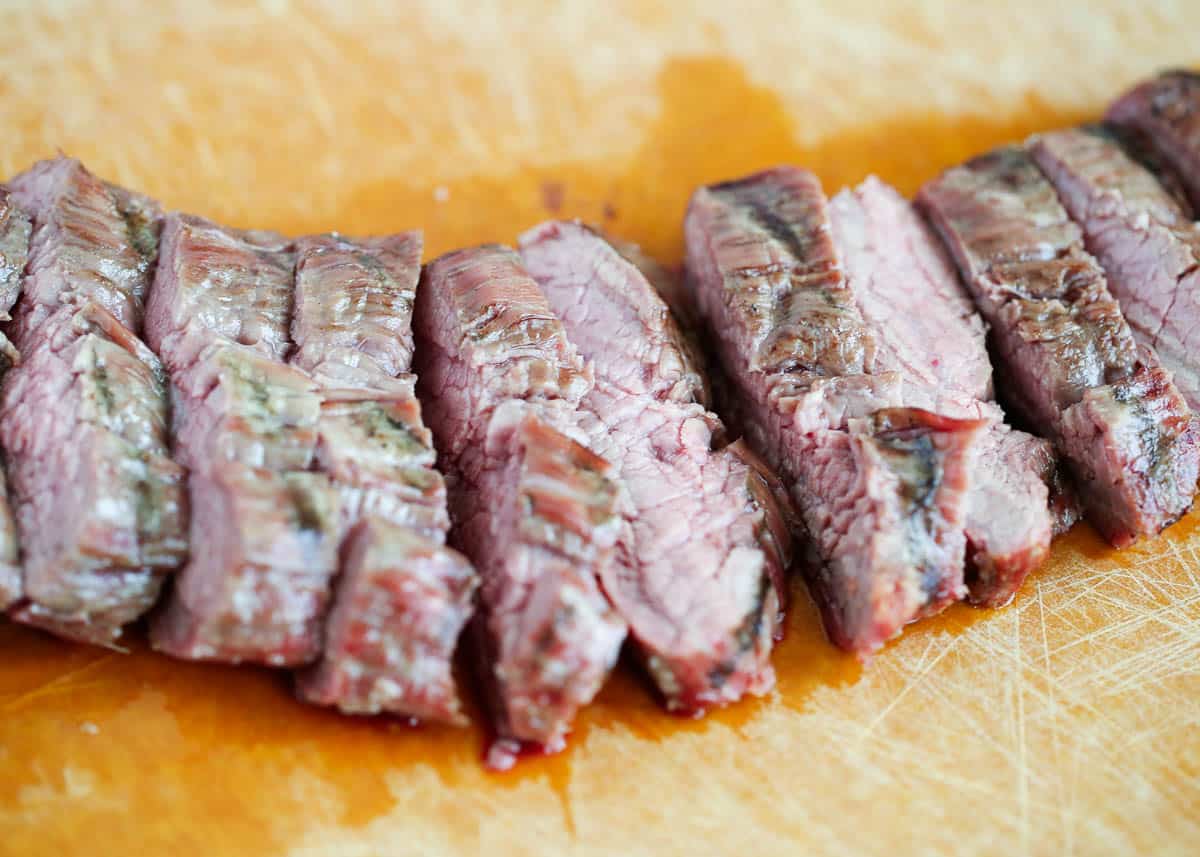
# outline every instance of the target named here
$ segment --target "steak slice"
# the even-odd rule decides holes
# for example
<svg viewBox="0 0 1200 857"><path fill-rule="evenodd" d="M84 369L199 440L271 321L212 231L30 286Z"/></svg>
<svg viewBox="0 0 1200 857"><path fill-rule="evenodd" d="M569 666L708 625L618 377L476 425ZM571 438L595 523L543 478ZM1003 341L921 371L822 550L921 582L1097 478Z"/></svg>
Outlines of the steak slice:
<svg viewBox="0 0 1200 857"><path fill-rule="evenodd" d="M413 345L411 320L423 246L420 232L363 240L321 235L299 240L293 336L296 348L293 363L313 373L322 389L317 465L331 480L341 499L342 557L321 662L297 677L300 698L351 713L388 712L460 724L465 722L452 674L452 660L459 633L471 614L478 580L468 560L444 545L449 524L444 480L434 467L436 457L430 433L423 424L411 368Z"/></svg>
<svg viewBox="0 0 1200 857"><path fill-rule="evenodd" d="M156 649L179 658L236 663L246 661L291 667L312 662L320 655L320 623L329 599L329 580L337 569L337 496L321 473L278 473L218 459L203 470L192 470L189 486L192 505L191 542L202 546L176 580L170 599L152 620L151 639Z"/></svg>
<svg viewBox="0 0 1200 857"><path fill-rule="evenodd" d="M597 419L593 447L615 466L632 502L632 523L619 542L618 559L601 578L606 593L626 622L646 664L671 709L698 711L772 689L775 681L769 655L781 625L788 543L777 543L770 521L780 514L770 494L756 493L757 475L739 456L711 448L720 421L697 403L705 387L669 310L639 269L594 232L576 223L548 222L521 238L521 257L583 355L594 367L596 382L582 404Z"/></svg>
<svg viewBox="0 0 1200 857"><path fill-rule="evenodd" d="M315 461L322 398L309 374L282 362L288 351L295 255L288 240L273 233L232 230L191 215L170 214L163 224L159 264L147 311L147 337L170 372L175 405L174 426L177 454L191 468L192 543L207 545L204 552L194 552L151 626L151 643L156 649L181 658L297 666L315 661L321 653L322 621L329 603L331 581L336 572L339 537L338 495L325 475L306 472Z"/></svg>
<svg viewBox="0 0 1200 857"><path fill-rule="evenodd" d="M309 372L318 373L327 361L356 368L368 360L367 367L392 378L410 372L413 352L412 312L424 240L420 232L407 232L385 237L349 240L329 235L306 237L297 242L295 313L292 323L292 337L297 349L290 362Z"/></svg>
<svg viewBox="0 0 1200 857"><path fill-rule="evenodd" d="M1054 190L1025 149L1008 146L950 170L924 187L918 198L953 253L980 310L990 325L1007 395L1033 428L1053 439L1079 485L1088 517L1114 546L1126 546L1140 536L1157 533L1185 513L1192 503L1200 454L1192 414L1151 350L1139 349L1095 259L1084 250L1081 231L1060 204Z"/></svg>
<svg viewBox="0 0 1200 857"><path fill-rule="evenodd" d="M1142 83L1123 95L1110 106L1106 118L1110 121L1136 130L1157 155L1174 170L1187 192L1193 208L1200 210L1200 74L1187 70L1171 70Z"/></svg>
<svg viewBox="0 0 1200 857"><path fill-rule="evenodd" d="M688 269L696 301L738 401L737 407L753 445L788 481L818 561L808 569L810 585L823 607L828 633L840 645L865 656L882 646L907 623L941 608L964 595L962 545L970 462L981 421L944 419L925 412L904 410L903 376L893 371L878 372L878 345L843 274L832 237L827 206L817 178L806 171L785 167L697 190L691 201L685 225ZM935 503L927 508L913 504L914 495Z"/></svg>
<svg viewBox="0 0 1200 857"><path fill-rule="evenodd" d="M290 346L288 334L292 300L294 256L289 240L272 232L234 230L193 215L172 213L163 222L159 265L146 311L146 340L173 374L191 368L204 348L218 340L250 346L276 362L283 362Z"/></svg>
<svg viewBox="0 0 1200 857"><path fill-rule="evenodd" d="M882 409L870 417L852 420L848 431L824 430L807 439L809 453L791 465L807 491L799 507L805 528L822 563L809 571L830 639L840 647L863 654L877 650L906 624L937 612L966 595L963 577L964 536L976 436L985 423L944 418L920 409Z"/></svg>
<svg viewBox="0 0 1200 857"><path fill-rule="evenodd" d="M1088 250L1095 255L1107 273L1107 282L1139 344L1154 350L1193 410L1200 406L1200 228L1184 205L1168 192L1149 170L1131 156L1108 129L1097 126L1042 134L1030 143L1031 154L1057 190L1065 208L1081 226Z"/></svg>
<svg viewBox="0 0 1200 857"><path fill-rule="evenodd" d="M336 599L326 622L324 655L319 664L299 675L298 692L302 699L317 704L337 706L343 713L374 714L386 711L414 718L466 724L452 672L452 658L461 631L471 614L477 579L473 568L464 557L408 527L395 525L378 518L364 517L344 542Z"/></svg>
<svg viewBox="0 0 1200 857"><path fill-rule="evenodd" d="M22 352L21 364L5 375L0 412L0 442L6 454L24 564L23 599L14 607L14 617L72 638L107 644L154 603L164 576L182 562L187 552L187 520L182 469L168 457L165 375L157 359L137 336L155 254L153 238L157 207L143 198L144 230L135 235L124 212L126 193L96 178L77 161L63 157L37 164L10 183L11 200L31 215L32 231L21 298L9 328ZM15 294L10 290L2 296L7 311ZM7 231L11 236L14 220L9 214Z"/></svg>
<svg viewBox="0 0 1200 857"><path fill-rule="evenodd" d="M1010 600L1027 575L1047 557L1055 524L1054 504L1069 513L1074 501L1070 492L1048 490L1055 485L1056 460L1048 443L1002 424L1003 414L992 400L992 370L985 343L985 328L939 241L908 201L878 179L870 178L853 190L843 190L830 203L830 217L847 278L876 342L876 371L895 371L904 378L904 403L952 416L986 418L993 424L980 436L966 523L968 597L976 604L995 607Z"/></svg>
<svg viewBox="0 0 1200 857"><path fill-rule="evenodd" d="M178 462L192 469L201 470L218 460L238 461L246 465L280 472L309 469L315 458L322 401L317 385L306 373L271 359L255 349L219 339L201 351L191 369L174 373L175 410L174 421Z"/></svg>
<svg viewBox="0 0 1200 857"><path fill-rule="evenodd" d="M561 747L577 710L593 698L616 660L626 628L600 589L598 579L608 573L622 521L609 465L583 445L588 439L576 407L593 382L546 300L513 251L496 245L448 253L428 265L416 301L415 317L422 400L448 476L455 542L475 564L481 576L481 612L475 624L484 659L484 678L498 736L490 762L497 767L512 764L516 741L552 750Z"/></svg>

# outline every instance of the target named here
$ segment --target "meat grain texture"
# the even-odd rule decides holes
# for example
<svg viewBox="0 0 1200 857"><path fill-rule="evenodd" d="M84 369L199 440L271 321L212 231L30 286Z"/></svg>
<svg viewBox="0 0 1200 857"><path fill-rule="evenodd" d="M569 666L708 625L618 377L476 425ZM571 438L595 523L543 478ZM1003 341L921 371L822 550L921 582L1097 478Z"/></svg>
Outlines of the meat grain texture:
<svg viewBox="0 0 1200 857"><path fill-rule="evenodd" d="M1109 289L1101 266L1084 248L1083 233L1060 203L1054 189L1024 148L1008 147L986 154L946 172L923 188L918 199L952 252L983 316L989 323L1008 401L1035 429L1053 439L1079 487L1088 518L1116 546L1128 545L1140 536L1155 534L1184 514L1191 505L1200 454L1192 413L1153 351L1138 345Z"/></svg>
<svg viewBox="0 0 1200 857"><path fill-rule="evenodd" d="M983 420L951 418L904 406L904 374L876 366L879 346L844 275L832 236L827 204L817 178L804 170L783 167L700 189L692 197L685 224L688 271L695 299L736 395L752 445L788 480L816 561L808 567L809 582L823 608L828 633L840 645L865 656L876 650L908 624L964 596L963 558L971 460Z"/></svg>
<svg viewBox="0 0 1200 857"><path fill-rule="evenodd" d="M1188 194L1192 207L1200 211L1200 73L1188 70L1171 70L1138 85L1117 99L1108 110L1106 118L1117 124L1138 131L1140 137L1175 174Z"/></svg>
<svg viewBox="0 0 1200 857"><path fill-rule="evenodd" d="M1038 135L1029 147L1037 163L1055 187L1066 210L1081 227L1087 248L1104 267L1109 287L1140 346L1154 350L1193 410L1200 406L1200 228L1187 205L1174 197L1109 127L1093 126Z"/></svg>
<svg viewBox="0 0 1200 857"><path fill-rule="evenodd" d="M411 369L413 350L412 313L420 268L422 237L415 231L367 240L328 235L303 238L297 244L295 307L291 320L292 364L311 375L321 389L316 466L329 477L340 498L342 542L340 567L318 664L298 674L297 691L304 700L362 714L388 712L416 719L465 722L451 666L459 634L471 614L478 580L468 560L444 545L449 523L444 480L434 467L436 455L429 430L423 424Z"/></svg>
<svg viewBox="0 0 1200 857"><path fill-rule="evenodd" d="M9 207L14 203L31 219L32 233L16 211L2 217L5 270L1 272L6 315L15 294L22 235L30 234L21 299L8 326L21 362L5 375L0 410L0 439L8 464L24 568L20 596L11 615L67 637L108 644L154 604L165 576L187 556L186 509L182 470L168 455L166 379L158 360L138 337L155 257L153 222L160 214L148 203L133 211L135 197L96 178L76 160L63 157L37 164L11 181Z"/></svg>
<svg viewBox="0 0 1200 857"><path fill-rule="evenodd" d="M643 660L670 708L695 712L769 690L775 683L769 656L781 624L790 541L780 511L760 475L731 449L713 447L723 428L702 402L705 386L672 314L639 268L596 233L576 223L549 222L525 234L521 240L521 257L584 359L592 364L596 381L580 403L588 414L592 448L613 464L632 506L618 543L617 560L600 576L605 592L627 624Z"/></svg>
<svg viewBox="0 0 1200 857"><path fill-rule="evenodd" d="M552 750L561 747L576 711L594 697L616 660L627 627L603 594L599 582L609 571L622 521L611 465L588 448L578 404L591 388L593 379L540 290L510 248L488 245L446 254L427 265L416 301L415 325L422 401L449 484L455 544L474 561L481 578L479 619L476 623L482 676L498 734L490 762L498 766L510 765L521 742Z"/></svg>
<svg viewBox="0 0 1200 857"><path fill-rule="evenodd" d="M313 662L321 652L321 620L328 605L330 582L337 569L339 497L325 474L308 472L315 459L321 403L319 389L309 375L282 362L288 351L295 253L290 241L273 233L232 230L191 215L170 214L164 221L158 270L147 308L147 339L170 371L173 391L175 440L179 457L190 465L191 540L207 549L193 554L151 627L151 642L160 650L182 658L295 666Z"/></svg>
<svg viewBox="0 0 1200 857"><path fill-rule="evenodd" d="M993 397L992 366L986 349L985 328L939 240L909 202L878 179L870 178L856 188L842 190L830 203L830 220L846 280L876 344L873 372L893 372L901 376L903 404L954 417L986 419L990 424L976 439L966 522L968 598L977 605L996 606L1009 602L1026 577L1047 558L1054 533L1067 529L1075 521L1075 500L1058 480L1055 456L1049 442L1009 427Z"/></svg>

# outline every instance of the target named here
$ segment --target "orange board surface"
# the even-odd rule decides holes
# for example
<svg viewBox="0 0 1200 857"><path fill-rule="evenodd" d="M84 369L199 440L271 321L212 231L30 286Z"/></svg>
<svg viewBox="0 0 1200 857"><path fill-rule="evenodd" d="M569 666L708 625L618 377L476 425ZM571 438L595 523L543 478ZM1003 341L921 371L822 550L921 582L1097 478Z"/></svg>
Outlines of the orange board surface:
<svg viewBox="0 0 1200 857"><path fill-rule="evenodd" d="M665 715L634 670L624 666L582 717L567 753L497 775L482 768L483 732L345 718L295 703L284 674L175 662L148 652L136 633L126 654L79 646L0 623L0 854L86 855L779 854L1197 854L1200 834L1200 513L1158 538L1117 554L1078 526L1006 610L958 608L914 627L864 668L827 645L800 586L777 659L778 691L694 722ZM0 177L62 148L102 175L232 225L364 233L424 227L430 254L483 240L508 240L546 216L582 216L674 263L681 259L681 214L693 186L781 162L813 167L831 192L872 172L909 193L938 170L992 145L1097 114L1124 85L1165 65L1200 63L1200 3L883 4L854 0L806 3L500 2L52 2L0 8Z"/></svg>

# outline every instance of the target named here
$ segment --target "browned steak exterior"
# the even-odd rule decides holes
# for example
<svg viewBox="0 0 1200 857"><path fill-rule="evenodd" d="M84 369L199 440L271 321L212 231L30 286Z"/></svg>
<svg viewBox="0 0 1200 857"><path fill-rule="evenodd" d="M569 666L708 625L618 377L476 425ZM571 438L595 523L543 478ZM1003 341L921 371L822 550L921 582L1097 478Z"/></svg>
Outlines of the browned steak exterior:
<svg viewBox="0 0 1200 857"><path fill-rule="evenodd" d="M816 177L795 168L779 168L731 182L699 189L692 198L685 225L688 270L695 299L738 398L738 407L752 442L787 479L819 562L809 569L810 583L822 603L829 635L842 646L866 656L911 622L963 596L963 534L973 442L983 422L942 419L926 412L903 411L903 376L893 371L876 371L878 346L845 279L831 235L827 204ZM885 421L873 416L885 408L896 408ZM913 505L915 495L928 505Z"/></svg>
<svg viewBox="0 0 1200 857"><path fill-rule="evenodd" d="M876 342L875 371L893 371L903 378L903 403L951 416L988 419L992 425L979 437L966 525L968 598L974 603L991 606L1009 601L1026 576L1048 556L1055 521L1051 505L1071 506L1072 498L1055 489L1055 460L1049 443L1002 424L1003 414L992 402L992 370L986 348L984 327L939 240L905 198L872 177L856 188L843 190L830 203L830 217L847 281Z"/></svg>
<svg viewBox="0 0 1200 857"><path fill-rule="evenodd" d="M154 256L152 221L160 216L152 202L142 201L147 227L136 234L123 212L123 193L93 176L75 160L62 158L37 164L10 184L13 200L32 216L33 230L22 294L10 326L22 362L5 376L0 411L0 439L8 462L24 566L23 592L13 616L66 636L99 643L109 642L155 603L164 575L181 563L187 552L183 471L167 455L167 398L162 367L138 337ZM9 213L3 241L10 244L15 222ZM3 300L15 298L8 272Z"/></svg>
<svg viewBox="0 0 1200 857"><path fill-rule="evenodd" d="M1137 130L1144 141L1175 171L1185 188L1194 209L1200 210L1200 74L1186 69L1166 72L1137 86L1114 102L1108 110L1107 117L1112 122Z"/></svg>
<svg viewBox="0 0 1200 857"><path fill-rule="evenodd" d="M593 382L557 318L513 251L497 245L452 252L430 263L418 292L415 321L422 401L449 479L455 543L473 560L481 576L481 613L478 628L485 659L483 671L500 740L490 761L496 765L511 764L512 741L527 742L549 749L560 747L577 709L592 699L615 662L626 628L600 589L599 578L608 573L620 525L617 490L607 463L588 449L577 406Z"/></svg>
<svg viewBox="0 0 1200 857"><path fill-rule="evenodd" d="M318 425L317 467L329 477L341 498L342 533L353 532L343 543L341 569L327 621L322 660L298 676L298 692L303 699L354 713L390 712L416 718L463 722L451 661L459 635L471 612L477 579L468 560L443 545L449 525L444 480L436 470L431 434L423 425L412 374L412 306L420 270L421 234L404 233L383 238L360 240L318 235L299 240L294 313L291 328L295 349L291 362L315 376L323 400Z"/></svg>
<svg viewBox="0 0 1200 857"><path fill-rule="evenodd" d="M1067 211L1082 226L1087 248L1104 267L1110 288L1140 345L1153 349L1194 411L1200 404L1200 228L1183 205L1105 127L1096 126L1042 134L1029 145L1033 157L1056 188Z"/></svg>
<svg viewBox="0 0 1200 857"><path fill-rule="evenodd" d="M321 625L337 563L339 500L326 475L307 472L315 461L321 403L320 391L308 374L286 365L295 255L288 240L270 233L233 231L190 215L170 214L163 224L159 264L147 311L147 338L170 371L175 404L174 425L177 454L191 467L192 543L206 548L193 554L151 627L151 642L160 650L184 658L290 666L313 662L320 653Z"/></svg>
<svg viewBox="0 0 1200 857"><path fill-rule="evenodd" d="M925 185L918 199L949 246L985 320L989 321L1006 397L1038 431L1053 439L1078 483L1089 518L1114 545L1126 545L1143 535L1157 533L1189 509L1196 482L1198 451L1192 414L1152 351L1138 347L1097 261L1084 250L1081 231L1061 205L1053 189L1024 148L1008 147L983 155Z"/></svg>
<svg viewBox="0 0 1200 857"><path fill-rule="evenodd" d="M781 623L788 542L778 543L772 522L781 515L770 494L757 492L758 473L730 450L713 450L714 433L720 433L720 422L698 402L705 386L669 310L639 269L596 233L576 223L551 222L528 232L520 241L523 261L546 295L572 341L595 369L596 383L581 404L595 419L592 446L617 469L633 505L630 525L621 536L618 559L601 579L606 593L625 620L647 666L670 708L697 711L771 689L775 680L769 657Z"/></svg>

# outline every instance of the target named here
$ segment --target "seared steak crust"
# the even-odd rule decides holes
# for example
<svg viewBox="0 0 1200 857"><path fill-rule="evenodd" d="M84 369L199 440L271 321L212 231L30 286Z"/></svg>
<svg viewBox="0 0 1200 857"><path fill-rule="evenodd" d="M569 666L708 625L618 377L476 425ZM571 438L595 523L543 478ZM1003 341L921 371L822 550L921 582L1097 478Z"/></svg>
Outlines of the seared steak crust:
<svg viewBox="0 0 1200 857"><path fill-rule="evenodd" d="M1141 535L1157 533L1189 509L1196 480L1198 449L1190 410L1151 352L1139 349L1095 259L1084 250L1081 233L1026 150L1008 146L950 170L923 188L918 199L950 248L984 318L989 322L1008 397L1034 428L1052 438L1080 486L1088 516L1114 545L1127 545Z"/></svg>
<svg viewBox="0 0 1200 857"><path fill-rule="evenodd" d="M712 449L721 423L699 403L705 388L687 344L667 308L641 271L596 233L576 223L551 222L522 236L521 256L583 356L592 363L597 380L581 404L595 418L593 447L615 466L633 505L631 519L619 542L618 560L601 579L606 593L625 620L647 666L671 709L700 710L770 689L775 680L768 656L781 623L788 544L771 525L780 513L770 492L759 491L761 475L734 452Z"/></svg>
<svg viewBox="0 0 1200 857"><path fill-rule="evenodd" d="M609 465L589 450L576 407L593 382L542 293L510 249L491 245L446 254L428 265L417 295L415 318L422 400L449 481L455 543L474 561L481 577L481 614L476 626L485 660L483 670L502 751L511 751L511 741L529 742L548 748L560 747L577 709L592 699L615 661L626 629L600 589L598 578L608 571L621 521ZM511 756L497 752L493 764L511 763Z"/></svg>
<svg viewBox="0 0 1200 857"><path fill-rule="evenodd" d="M823 606L828 633L842 646L866 655L880 647L906 624L963 596L962 529L973 444L980 422L943 420L922 412L895 412L893 420L912 424L897 436L895 427L872 418L877 411L904 405L903 375L879 370L877 343L844 276L832 236L826 203L817 178L800 169L778 168L739 180L699 189L692 198L685 225L688 270L696 300L735 391L743 421L752 442L787 479L819 562L809 569L810 582ZM936 518L921 514L905 497L918 473L929 475L923 496L935 499Z"/></svg>
<svg viewBox="0 0 1200 857"><path fill-rule="evenodd" d="M992 425L979 436L966 523L968 598L975 603L992 607L1009 601L1026 576L1047 557L1054 526L1053 505L1071 509L1074 499L1054 486L1056 461L1049 443L1003 425L1003 413L992 402L992 370L985 343L985 328L939 240L908 201L877 179L869 178L857 188L840 192L830 203L831 224L847 278L863 316L877 341L875 372L892 371L902 376L904 403L951 416L988 419Z"/></svg>
<svg viewBox="0 0 1200 857"><path fill-rule="evenodd" d="M1033 140L1029 149L1042 170L1054 184L1067 211L1082 228L1087 247L1104 267L1112 294L1117 299L1138 343L1154 350L1193 409L1200 406L1200 228L1187 209L1130 153L1107 127L1095 126L1043 134Z"/></svg>

